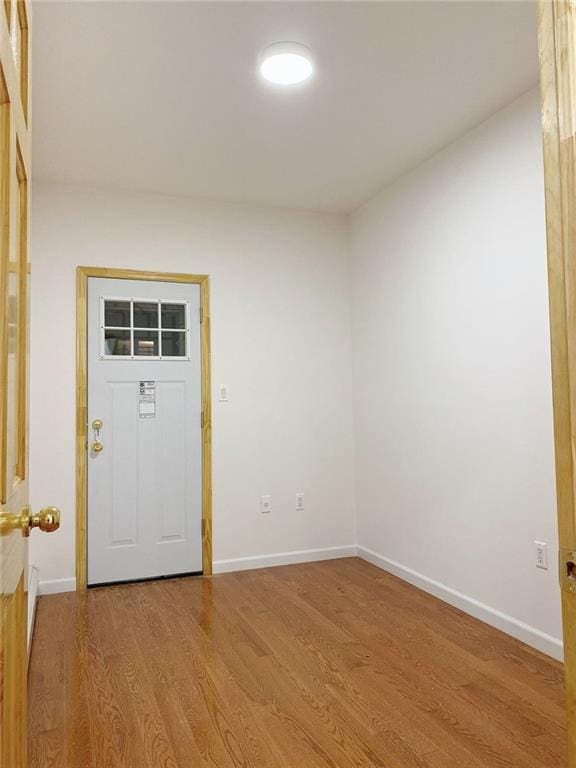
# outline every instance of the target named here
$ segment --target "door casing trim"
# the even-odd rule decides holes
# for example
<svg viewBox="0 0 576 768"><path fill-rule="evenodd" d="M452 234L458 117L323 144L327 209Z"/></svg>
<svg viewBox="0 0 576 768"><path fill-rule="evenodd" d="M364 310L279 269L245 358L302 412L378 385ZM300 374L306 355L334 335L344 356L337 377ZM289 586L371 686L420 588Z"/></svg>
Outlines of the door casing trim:
<svg viewBox="0 0 576 768"><path fill-rule="evenodd" d="M201 324L201 377L203 421L202 430L202 532L203 575L212 576L212 442L211 389L210 313L209 275L170 273L98 267L79 266L77 271L76 318L76 589L81 592L87 588L87 444L88 440L87 361L87 291L89 278L103 278L198 284L200 288Z"/></svg>
<svg viewBox="0 0 576 768"><path fill-rule="evenodd" d="M576 548L576 460L574 452L574 426L576 422L576 391L575 384L576 362L576 295L574 289L576 273L576 180L575 168L576 144L576 0L538 0L538 29L546 214L547 252L552 370L558 533L563 625L567 724L568 767L576 768L576 595L571 578Z"/></svg>

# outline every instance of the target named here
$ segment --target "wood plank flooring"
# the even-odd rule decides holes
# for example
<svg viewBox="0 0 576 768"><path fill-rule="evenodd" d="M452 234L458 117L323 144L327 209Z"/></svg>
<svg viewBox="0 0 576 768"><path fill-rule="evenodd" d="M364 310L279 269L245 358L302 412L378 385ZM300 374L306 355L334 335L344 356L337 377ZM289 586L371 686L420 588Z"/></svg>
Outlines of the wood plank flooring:
<svg viewBox="0 0 576 768"><path fill-rule="evenodd" d="M349 559L216 576L211 579L189 578L89 590L84 598L71 593L40 598L29 675L29 732L30 768L498 768L565 768L566 743L562 665L359 559Z"/></svg>

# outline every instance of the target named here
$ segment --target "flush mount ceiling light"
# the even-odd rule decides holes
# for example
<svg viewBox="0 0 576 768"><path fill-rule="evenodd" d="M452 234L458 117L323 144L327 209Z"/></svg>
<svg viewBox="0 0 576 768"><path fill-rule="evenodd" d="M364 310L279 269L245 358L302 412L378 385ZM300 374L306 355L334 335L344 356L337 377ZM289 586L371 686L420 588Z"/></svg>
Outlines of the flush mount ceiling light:
<svg viewBox="0 0 576 768"><path fill-rule="evenodd" d="M311 51L305 46L297 43L287 42L278 42L267 47L262 53L260 60L260 71L262 76L270 82L281 85L294 85L305 81L312 75L313 69Z"/></svg>

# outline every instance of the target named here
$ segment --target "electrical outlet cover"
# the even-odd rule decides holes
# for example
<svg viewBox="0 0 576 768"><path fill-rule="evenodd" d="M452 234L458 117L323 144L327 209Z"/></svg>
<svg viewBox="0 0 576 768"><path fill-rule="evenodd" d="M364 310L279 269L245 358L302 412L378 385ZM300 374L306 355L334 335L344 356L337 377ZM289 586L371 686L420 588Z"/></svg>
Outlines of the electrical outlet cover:
<svg viewBox="0 0 576 768"><path fill-rule="evenodd" d="M536 567L541 569L548 570L548 562L547 543L545 542L535 541L536 557Z"/></svg>

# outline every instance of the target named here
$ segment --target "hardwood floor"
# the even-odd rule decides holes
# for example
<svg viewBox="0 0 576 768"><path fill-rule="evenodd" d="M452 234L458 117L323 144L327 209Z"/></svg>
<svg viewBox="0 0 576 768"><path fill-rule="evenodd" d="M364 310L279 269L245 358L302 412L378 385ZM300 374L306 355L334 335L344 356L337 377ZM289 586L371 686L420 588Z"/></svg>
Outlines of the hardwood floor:
<svg viewBox="0 0 576 768"><path fill-rule="evenodd" d="M500 768L553 768L567 766L562 665L357 558L216 576L211 579L191 578L94 589L83 598L71 593L40 598L29 676L30 768L315 768Z"/></svg>

